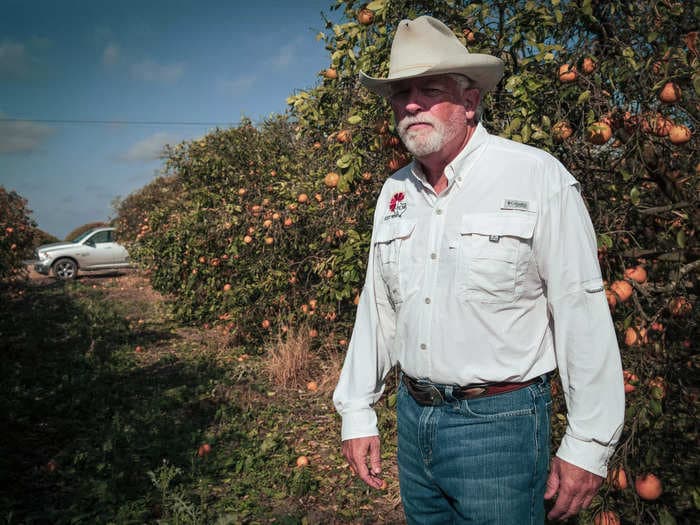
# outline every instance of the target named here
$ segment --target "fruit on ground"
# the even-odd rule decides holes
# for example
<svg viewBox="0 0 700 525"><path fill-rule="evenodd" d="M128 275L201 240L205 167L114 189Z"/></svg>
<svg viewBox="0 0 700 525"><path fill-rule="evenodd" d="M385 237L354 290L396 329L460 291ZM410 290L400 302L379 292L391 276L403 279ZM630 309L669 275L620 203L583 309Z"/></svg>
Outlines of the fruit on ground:
<svg viewBox="0 0 700 525"><path fill-rule="evenodd" d="M608 141L612 136L612 130L610 126L603 122L599 121L590 125L587 129L587 140L593 144L598 145L602 145L608 142Z"/></svg>
<svg viewBox="0 0 700 525"><path fill-rule="evenodd" d="M324 184L329 187L336 187L338 183L339 179L339 175L337 173L333 172L328 172L324 178Z"/></svg>
<svg viewBox="0 0 700 525"><path fill-rule="evenodd" d="M620 525L620 520L618 516L614 511L606 510L607 511L602 511L595 515L594 520L594 525Z"/></svg>
<svg viewBox="0 0 700 525"><path fill-rule="evenodd" d="M307 456L301 455L296 459L296 463L297 467L305 467L309 465L309 460Z"/></svg>
<svg viewBox="0 0 700 525"><path fill-rule="evenodd" d="M559 67L558 73L558 77L561 83L566 83L575 81L578 76L578 73L575 66L571 66L568 64L564 64Z"/></svg>
<svg viewBox="0 0 700 525"><path fill-rule="evenodd" d="M635 480L635 489L640 498L651 501L656 499L663 493L662 483L658 477L651 473L638 476Z"/></svg>
<svg viewBox="0 0 700 525"><path fill-rule="evenodd" d="M626 269L624 273L625 277L634 281L640 284L646 282L648 276L646 271L644 267L640 265Z"/></svg>
<svg viewBox="0 0 700 525"><path fill-rule="evenodd" d="M573 129L570 124L566 121L560 121L555 124L552 129L552 133L553 139L557 142L562 142L570 137L573 133Z"/></svg>
<svg viewBox="0 0 700 525"><path fill-rule="evenodd" d="M659 94L659 98L662 102L670 104L678 102L681 98L682 92L679 86L673 82L667 82L662 88Z"/></svg>
<svg viewBox="0 0 700 525"><path fill-rule="evenodd" d="M316 381L309 381L306 386L308 391L314 392L318 390L318 385Z"/></svg>
<svg viewBox="0 0 700 525"><path fill-rule="evenodd" d="M628 300L631 296L633 292L632 285L627 282L622 280L612 282L610 288L617 296L620 302L624 302Z"/></svg>
<svg viewBox="0 0 700 525"><path fill-rule="evenodd" d="M673 125L669 130L668 136L671 143L675 145L679 145L687 143L691 138L692 134L690 130L687 126L681 125Z"/></svg>
<svg viewBox="0 0 700 525"><path fill-rule="evenodd" d="M298 196L297 201L300 203L306 203L308 200L309 199L307 194L303 193L302 193Z"/></svg>
<svg viewBox="0 0 700 525"><path fill-rule="evenodd" d="M206 443L204 443L199 447L198 452L198 456L202 457L210 453L211 452L211 448L210 444Z"/></svg>

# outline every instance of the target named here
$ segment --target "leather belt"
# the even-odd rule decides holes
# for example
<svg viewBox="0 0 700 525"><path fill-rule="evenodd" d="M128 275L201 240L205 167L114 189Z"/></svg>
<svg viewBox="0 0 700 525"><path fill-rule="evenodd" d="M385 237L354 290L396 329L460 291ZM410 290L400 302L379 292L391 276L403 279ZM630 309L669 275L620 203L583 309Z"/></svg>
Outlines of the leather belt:
<svg viewBox="0 0 700 525"><path fill-rule="evenodd" d="M541 376L524 382L503 382L481 383L469 384L465 386L452 386L451 396L457 400L472 399L491 396L517 390L542 381ZM405 374L402 374L402 380L409 393L417 403L423 406L439 406L445 402L446 395L445 393L446 385L440 385L425 381L419 381Z"/></svg>

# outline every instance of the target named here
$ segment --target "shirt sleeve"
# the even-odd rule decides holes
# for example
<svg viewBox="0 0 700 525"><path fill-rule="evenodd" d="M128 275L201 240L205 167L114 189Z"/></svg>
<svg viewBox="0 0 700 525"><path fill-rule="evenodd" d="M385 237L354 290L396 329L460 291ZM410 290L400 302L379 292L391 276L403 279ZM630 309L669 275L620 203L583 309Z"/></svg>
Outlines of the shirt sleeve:
<svg viewBox="0 0 700 525"><path fill-rule="evenodd" d="M557 176L564 184L545 202L536 229L534 249L538 268L545 284L549 311L553 328L557 363L567 407L567 428L557 453L561 459L601 476L606 475L608 461L617 443L623 426L625 404L621 362L615 332L606 298L597 256L597 245L592 223L580 193L579 185L559 163Z"/></svg>
<svg viewBox="0 0 700 525"><path fill-rule="evenodd" d="M377 418L372 405L378 401L384 389L384 380L392 365L390 346L393 342L395 333L395 313L387 296L386 289L377 268L374 233L375 226L370 244L366 278L358 306L353 331L339 380L333 395L333 402L342 419L341 440L378 435Z"/></svg>

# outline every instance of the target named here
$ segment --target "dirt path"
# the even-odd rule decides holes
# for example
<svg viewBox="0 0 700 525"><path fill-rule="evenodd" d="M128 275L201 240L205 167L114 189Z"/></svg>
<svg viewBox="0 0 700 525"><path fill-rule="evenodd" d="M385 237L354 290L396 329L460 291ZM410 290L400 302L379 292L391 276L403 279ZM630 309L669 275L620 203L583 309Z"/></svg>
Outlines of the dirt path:
<svg viewBox="0 0 700 525"><path fill-rule="evenodd" d="M237 348L226 332L217 327L184 327L170 317L167 301L152 289L146 277L134 270L79 274L76 283L79 289L86 287L100 291L129 324L135 341L145 341L136 349L138 367L145 369L169 361L200 359L226 370L227 380L213 387L208 403L234 403L250 414L265 413L267 420L259 420L264 436L273 436L290 460L280 473L268 472L270 479L304 480L305 488L302 493L271 503L295 516L304 515L301 523L314 524L348 523L365 524L383 523L394 524L404 523L399 494L395 458L395 445L384 443L383 466L388 486L385 491L371 491L353 476L340 452L339 435L340 421L333 407L331 398L342 356L338 356L332 364L313 357L308 364L309 374L318 381L318 391L308 391L304 382L285 389L270 384L266 367L266 353ZM30 287L59 286L54 278L43 276L30 271ZM295 465L295 458L304 455L310 460L308 472L301 476ZM384 404L380 409L380 419L390 426L394 411ZM228 488L223 485L212 487L211 493L224 497ZM254 518L246 523L274 523L275 518L258 521ZM168 331L173 337L148 337ZM219 443L221 448L235 444ZM222 479L227 477L223 466ZM243 470L238 476L247 476ZM212 436L218 431L211 428Z"/></svg>

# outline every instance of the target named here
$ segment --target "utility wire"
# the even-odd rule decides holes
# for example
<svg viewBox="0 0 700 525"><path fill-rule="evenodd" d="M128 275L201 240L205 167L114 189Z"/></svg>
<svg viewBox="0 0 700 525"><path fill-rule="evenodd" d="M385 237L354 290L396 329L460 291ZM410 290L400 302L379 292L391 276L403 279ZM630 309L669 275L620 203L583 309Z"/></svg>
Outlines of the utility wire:
<svg viewBox="0 0 700 525"><path fill-rule="evenodd" d="M84 124L107 125L161 125L204 126L237 126L241 123L229 122L198 122L176 121L142 121L120 120L91 120L69 119L42 119L14 118L0 117L0 122L21 122L42 123L65 124Z"/></svg>

